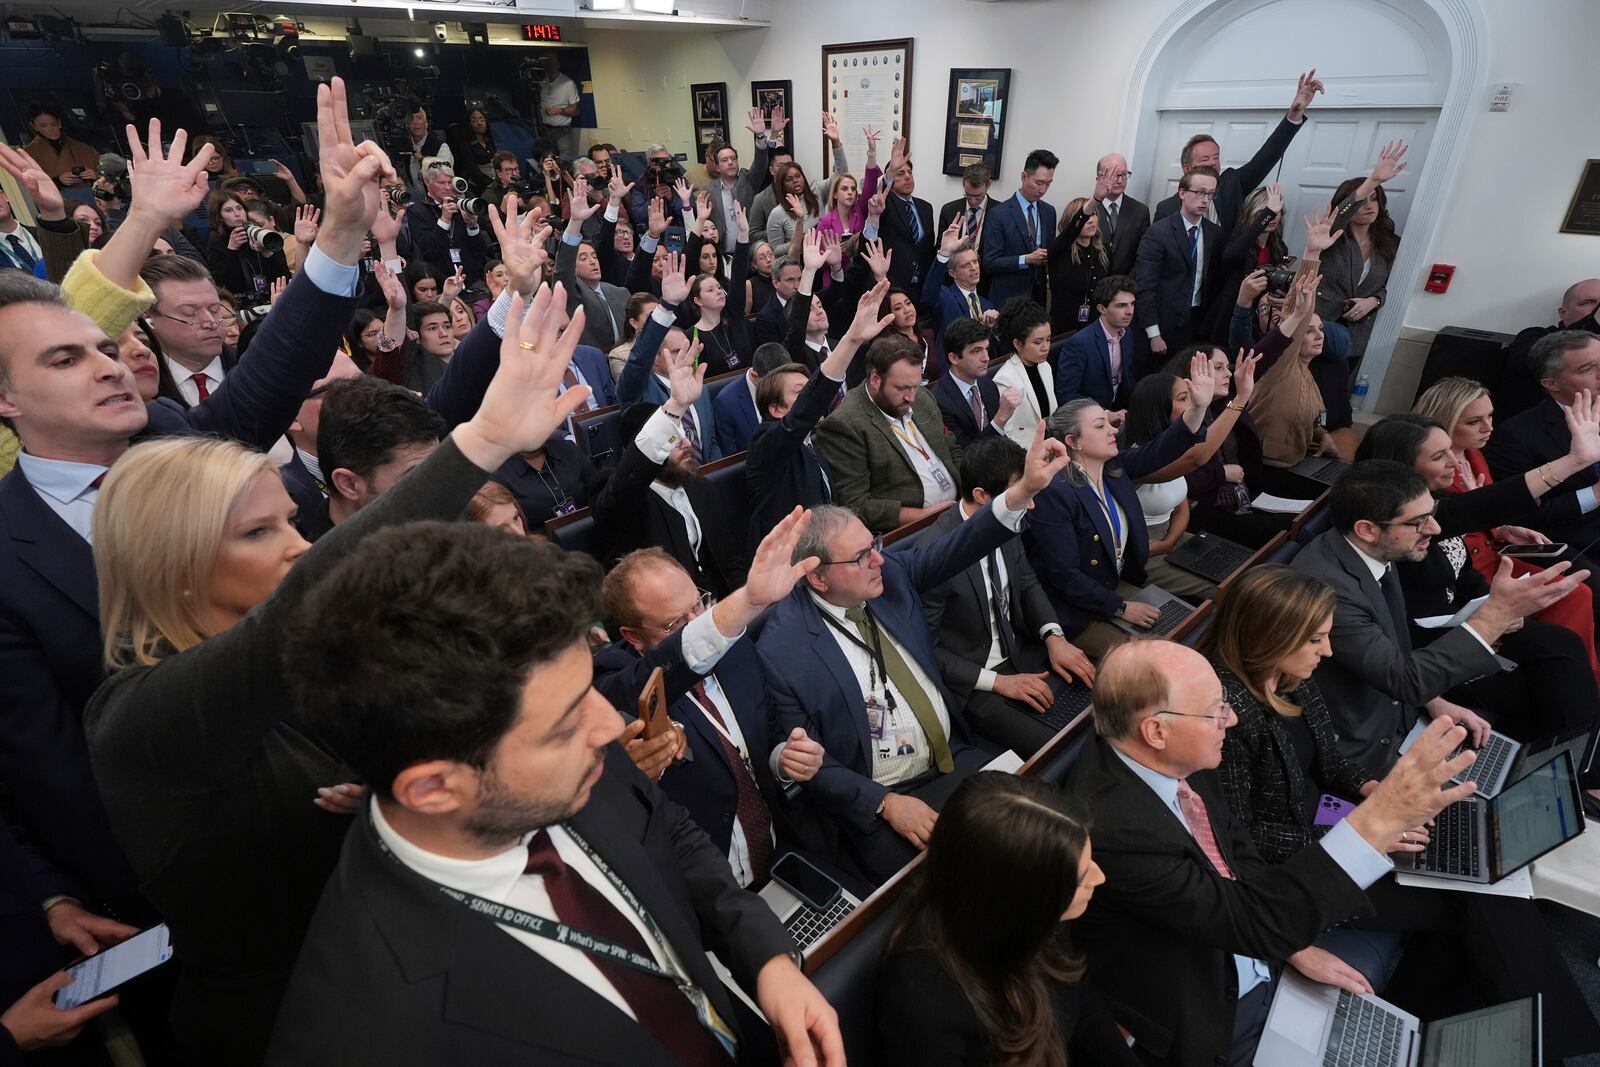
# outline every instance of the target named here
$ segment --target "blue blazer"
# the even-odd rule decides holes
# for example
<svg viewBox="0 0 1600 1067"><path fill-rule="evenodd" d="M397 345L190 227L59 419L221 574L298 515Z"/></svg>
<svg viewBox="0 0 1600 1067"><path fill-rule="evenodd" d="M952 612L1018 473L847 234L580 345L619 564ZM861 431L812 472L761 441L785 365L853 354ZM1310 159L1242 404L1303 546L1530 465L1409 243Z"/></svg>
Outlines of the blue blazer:
<svg viewBox="0 0 1600 1067"><path fill-rule="evenodd" d="M930 389L937 401L944 425L954 438L958 447L964 449L980 436L996 434L991 421L999 405L999 389L990 377L980 378L977 383L981 398L990 421L979 427L976 423L966 394L951 373L946 373L935 380Z"/></svg>
<svg viewBox="0 0 1600 1067"><path fill-rule="evenodd" d="M712 403L718 447L722 455L727 456L746 450L755 431L761 420L755 409L748 374L742 374L730 384L721 389Z"/></svg>
<svg viewBox="0 0 1600 1067"><path fill-rule="evenodd" d="M1057 403L1063 403L1079 397L1089 397L1108 410L1125 409L1129 399L1134 336L1131 329L1124 331L1121 380L1116 391L1112 386L1109 345L1097 317L1065 340L1058 353L1055 388Z"/></svg>
<svg viewBox="0 0 1600 1067"><path fill-rule="evenodd" d="M877 824L876 812L888 790L871 779L871 746L860 684L812 597L809 584L803 582L773 609L756 643L766 675L779 737L800 726L826 750L823 766L812 780L800 786L801 794L861 834ZM1013 535L988 509L942 538L888 550L882 569L884 593L870 604L882 627L904 647L942 695L950 718L952 755L968 749L960 705L943 683L934 640L923 612L921 591L934 589L995 550Z"/></svg>
<svg viewBox="0 0 1600 1067"><path fill-rule="evenodd" d="M691 754L687 760L669 767L658 784L666 794L687 810L725 856L730 848L738 801L735 773L721 739L689 692L700 677L683 661L680 631L641 655L622 640L594 652L594 686L630 719L637 717L638 698L655 666L664 668L667 700L672 720L683 723ZM755 779L776 822L781 794L770 767L769 755L780 739L773 730L764 673L752 642L740 639L730 646L712 672L733 710L748 751Z"/></svg>
<svg viewBox="0 0 1600 1067"><path fill-rule="evenodd" d="M575 348L572 361L576 365L584 380L592 388L595 399L595 406L609 406L617 403L616 383L611 373L607 355L599 349L588 345L580 345Z"/></svg>
<svg viewBox="0 0 1600 1067"><path fill-rule="evenodd" d="M970 309L961 297L959 289L949 279L949 261L935 258L921 291L921 305L924 312L932 319L934 331L933 349L943 355L943 334L947 325L956 319L970 317ZM980 310L992 310L995 306L993 301L980 295Z"/></svg>
<svg viewBox="0 0 1600 1067"><path fill-rule="evenodd" d="M1096 619L1110 619L1123 602L1116 590L1119 579L1143 587L1149 540L1134 480L1168 465L1204 438L1204 431L1192 434L1182 419L1177 419L1154 441L1117 457L1120 473L1105 473L1104 485L1121 508L1127 528L1121 573L1117 572L1112 529L1093 487L1072 484L1063 473L1036 497L1024 534L1024 547L1065 631L1074 636Z"/></svg>
<svg viewBox="0 0 1600 1067"><path fill-rule="evenodd" d="M1197 336L1208 309L1219 294L1221 279L1221 254L1224 236L1218 225L1206 219L1201 219L1201 288L1198 308L1191 304L1196 264L1192 256L1183 218L1180 214L1168 216L1152 224L1142 238L1136 255L1135 278L1137 284L1135 326L1142 333L1148 325L1157 324L1171 347L1176 335L1187 329Z"/></svg>
<svg viewBox="0 0 1600 1067"><path fill-rule="evenodd" d="M307 541L314 542L332 528L328 507L328 499L323 490L301 460L297 451L291 458L289 462L280 467L280 475L291 498L298 507L292 523Z"/></svg>
<svg viewBox="0 0 1600 1067"><path fill-rule="evenodd" d="M1039 226L1039 237L1036 242L1030 234L1027 221L1017 197L1013 195L988 214L985 220L982 245L982 262L985 275L991 279L990 296L997 305L1003 307L1007 300L1019 296L1028 297L1033 294L1037 280L1042 279L1044 267L1020 267L1017 260L1037 248L1048 248L1055 234L1057 218L1055 208L1042 200L1035 204Z"/></svg>
<svg viewBox="0 0 1600 1067"><path fill-rule="evenodd" d="M651 315L636 338L616 387L616 402L623 407L639 402L662 405L670 398L670 394L653 372L655 356L670 327L662 325ZM720 459L724 453L719 448L715 414L709 390L704 390L693 408L702 441L702 460Z"/></svg>

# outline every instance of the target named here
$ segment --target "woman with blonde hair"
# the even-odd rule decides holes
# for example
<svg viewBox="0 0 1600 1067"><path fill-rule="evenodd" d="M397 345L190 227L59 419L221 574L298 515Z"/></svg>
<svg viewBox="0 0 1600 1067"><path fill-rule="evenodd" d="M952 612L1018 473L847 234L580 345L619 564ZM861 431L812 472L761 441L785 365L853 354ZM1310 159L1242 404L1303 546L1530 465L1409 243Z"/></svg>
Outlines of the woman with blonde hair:
<svg viewBox="0 0 1600 1067"><path fill-rule="evenodd" d="M583 328L581 311L558 342L552 295L542 291L520 327L506 329L499 367L478 411L396 486L310 547L290 523L295 508L269 458L235 442L197 437L168 438L134 446L113 465L95 501L93 532L106 665L112 672L85 709L85 729L93 770L115 833L140 879L140 890L167 920L184 959L173 1014L175 1032L198 1061L235 1064L260 1062L292 964L348 825L341 816L355 810L362 796L338 757L297 713L281 652L288 621L320 577L357 556L365 537L383 528L416 520L455 520L494 469L515 453L537 448L585 398L583 387L557 397L557 386Z"/></svg>
<svg viewBox="0 0 1600 1067"><path fill-rule="evenodd" d="M1049 273L1051 293L1051 328L1054 336L1072 333L1097 317L1092 298L1096 284L1110 273L1109 255L1102 241L1095 199L1080 197L1069 202L1062 210L1058 232L1049 248Z"/></svg>

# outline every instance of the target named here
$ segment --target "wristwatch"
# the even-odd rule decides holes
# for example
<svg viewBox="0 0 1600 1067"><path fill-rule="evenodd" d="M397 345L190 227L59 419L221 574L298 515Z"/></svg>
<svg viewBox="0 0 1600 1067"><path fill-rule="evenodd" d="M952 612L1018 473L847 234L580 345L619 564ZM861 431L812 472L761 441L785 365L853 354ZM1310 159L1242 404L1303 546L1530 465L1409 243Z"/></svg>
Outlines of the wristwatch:
<svg viewBox="0 0 1600 1067"><path fill-rule="evenodd" d="M888 793L887 792L875 811L875 816L880 818L883 817Z"/></svg>

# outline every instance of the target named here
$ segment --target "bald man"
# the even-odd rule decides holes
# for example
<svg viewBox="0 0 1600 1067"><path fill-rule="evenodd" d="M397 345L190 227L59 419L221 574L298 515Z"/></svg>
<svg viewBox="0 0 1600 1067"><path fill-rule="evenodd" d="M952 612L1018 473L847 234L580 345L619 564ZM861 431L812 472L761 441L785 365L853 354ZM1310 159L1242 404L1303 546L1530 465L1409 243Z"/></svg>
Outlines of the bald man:
<svg viewBox="0 0 1600 1067"><path fill-rule="evenodd" d="M1097 164L1093 198L1099 218L1102 243L1106 246L1111 262L1110 274L1132 274L1139 242L1150 223L1150 211L1147 205L1126 194L1130 173L1125 157L1115 152L1101 158Z"/></svg>
<svg viewBox="0 0 1600 1067"><path fill-rule="evenodd" d="M1497 421L1502 421L1538 403L1546 394L1539 380L1541 375L1530 358L1533 345L1542 338L1559 330L1578 329L1600 334L1600 324L1597 320L1597 310L1600 306L1600 279L1592 278L1575 282L1564 291L1558 310L1557 324L1550 326L1530 327L1520 331L1504 351L1504 375L1494 392Z"/></svg>
<svg viewBox="0 0 1600 1067"><path fill-rule="evenodd" d="M1441 788L1472 761L1469 753L1447 759L1467 733L1444 718L1430 724L1424 745L1413 748L1341 824L1281 865L1268 865L1258 854L1246 826L1233 821L1216 775L1226 730L1237 721L1214 670L1200 653L1171 641L1145 640L1123 644L1106 655L1092 694L1097 737L1076 761L1064 785L1090 810L1095 858L1107 876L1074 932L1099 989L1145 1063L1192 1067L1251 1063L1275 986L1271 963L1285 960L1313 979L1356 991L1371 991L1359 972L1312 943L1329 925L1374 913L1364 891L1392 869L1385 854L1408 829L1420 826L1450 802L1471 794L1471 787Z"/></svg>

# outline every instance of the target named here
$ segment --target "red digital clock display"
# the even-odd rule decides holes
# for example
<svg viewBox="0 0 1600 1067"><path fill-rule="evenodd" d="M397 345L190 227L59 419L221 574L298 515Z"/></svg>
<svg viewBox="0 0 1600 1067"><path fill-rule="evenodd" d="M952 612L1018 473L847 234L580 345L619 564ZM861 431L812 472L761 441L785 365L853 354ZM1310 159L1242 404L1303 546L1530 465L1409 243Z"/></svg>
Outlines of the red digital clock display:
<svg viewBox="0 0 1600 1067"><path fill-rule="evenodd" d="M560 27L555 24L524 24L522 28L524 39L528 41L562 41Z"/></svg>

